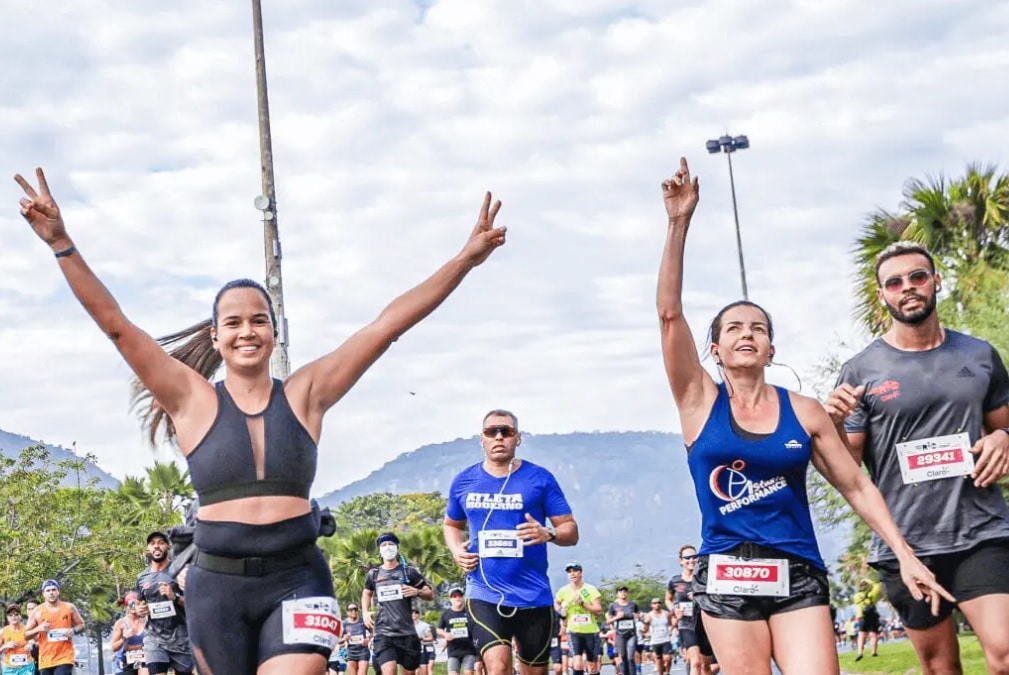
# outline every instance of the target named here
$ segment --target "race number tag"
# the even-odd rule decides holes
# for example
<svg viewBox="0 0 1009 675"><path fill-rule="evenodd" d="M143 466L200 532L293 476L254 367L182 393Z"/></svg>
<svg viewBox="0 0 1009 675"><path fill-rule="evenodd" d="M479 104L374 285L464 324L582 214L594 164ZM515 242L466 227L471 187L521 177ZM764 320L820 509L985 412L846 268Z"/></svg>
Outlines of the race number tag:
<svg viewBox="0 0 1009 675"><path fill-rule="evenodd" d="M961 476L970 475L974 468L974 455L970 452L971 446L968 433L962 433L928 438L896 444L902 479L905 484L910 484Z"/></svg>
<svg viewBox="0 0 1009 675"><path fill-rule="evenodd" d="M25 654L15 654L9 656L11 666L23 666L29 664L29 656Z"/></svg>
<svg viewBox="0 0 1009 675"><path fill-rule="evenodd" d="M789 569L788 560L780 559L745 559L722 555L709 555L708 579L706 589L709 594L728 595L788 597L789 593Z"/></svg>
<svg viewBox="0 0 1009 675"><path fill-rule="evenodd" d="M309 597L282 601L283 644L311 644L333 649L342 633L342 622L339 616L339 606L335 599L327 597Z"/></svg>
<svg viewBox="0 0 1009 675"><path fill-rule="evenodd" d="M47 632L47 639L51 642L57 642L68 641L70 638L70 629L52 629Z"/></svg>
<svg viewBox="0 0 1009 675"><path fill-rule="evenodd" d="M129 649L124 652L125 660L128 665L132 665L139 664L144 662L145 654L142 648L136 649Z"/></svg>
<svg viewBox="0 0 1009 675"><path fill-rule="evenodd" d="M657 624L652 624L651 631L651 639L652 643L661 643L667 641L669 636L669 628L668 624L662 623Z"/></svg>
<svg viewBox="0 0 1009 675"><path fill-rule="evenodd" d="M389 584L387 585L377 586L377 599L379 603L403 599L403 589L401 584Z"/></svg>
<svg viewBox="0 0 1009 675"><path fill-rule="evenodd" d="M592 622L591 615L587 614L575 614L570 617L570 625L575 626L589 626Z"/></svg>
<svg viewBox="0 0 1009 675"><path fill-rule="evenodd" d="M353 635L349 636L349 644L354 645L363 645L365 637L363 634Z"/></svg>
<svg viewBox="0 0 1009 675"><path fill-rule="evenodd" d="M694 605L692 601L690 602L682 602L678 603L678 607L681 609L683 617L692 617L694 610Z"/></svg>
<svg viewBox="0 0 1009 675"><path fill-rule="evenodd" d="M617 621L617 630L630 630L634 628L634 621L631 619L623 619Z"/></svg>
<svg viewBox="0 0 1009 675"><path fill-rule="evenodd" d="M516 530L487 530L479 532L479 557L495 557L518 558L523 557L523 543Z"/></svg>
<svg viewBox="0 0 1009 675"><path fill-rule="evenodd" d="M453 639L464 639L469 637L468 627L464 626L457 627L452 627L450 633Z"/></svg>
<svg viewBox="0 0 1009 675"><path fill-rule="evenodd" d="M155 619L161 619L173 617L177 614L174 602L170 601L161 601L148 603L148 613L150 618Z"/></svg>
<svg viewBox="0 0 1009 675"><path fill-rule="evenodd" d="M559 646L559 639L555 637L551 639L551 648L558 648Z"/></svg>

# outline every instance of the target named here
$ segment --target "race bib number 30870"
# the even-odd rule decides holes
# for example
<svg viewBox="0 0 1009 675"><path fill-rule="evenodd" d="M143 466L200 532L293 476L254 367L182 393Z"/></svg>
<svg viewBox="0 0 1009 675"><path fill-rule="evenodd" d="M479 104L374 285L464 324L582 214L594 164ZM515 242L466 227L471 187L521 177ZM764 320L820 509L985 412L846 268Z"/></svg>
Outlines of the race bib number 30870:
<svg viewBox="0 0 1009 675"><path fill-rule="evenodd" d="M961 476L970 475L974 469L974 455L970 452L971 446L968 433L960 433L905 442L896 444L902 479L905 484L910 484Z"/></svg>
<svg viewBox="0 0 1009 675"><path fill-rule="evenodd" d="M323 597L310 597L283 601L282 607L283 635L283 644L311 644L333 649L342 633L342 621L339 615L339 607L335 598Z"/></svg>
<svg viewBox="0 0 1009 675"><path fill-rule="evenodd" d="M708 577L706 589L709 594L724 595L787 597L789 593L789 567L788 560L780 559L746 559L723 555L710 555L708 563Z"/></svg>

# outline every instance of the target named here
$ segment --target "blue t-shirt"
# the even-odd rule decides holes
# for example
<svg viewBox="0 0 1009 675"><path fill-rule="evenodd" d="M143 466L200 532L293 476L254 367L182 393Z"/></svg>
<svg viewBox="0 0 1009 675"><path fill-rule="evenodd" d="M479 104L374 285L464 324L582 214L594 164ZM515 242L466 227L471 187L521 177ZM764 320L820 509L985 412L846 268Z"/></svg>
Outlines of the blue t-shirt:
<svg viewBox="0 0 1009 675"><path fill-rule="evenodd" d="M548 576L547 544L521 545L521 556L513 558L515 543L512 534L520 524L527 522L526 513L543 525L550 518L572 514L572 510L554 476L546 469L523 459L518 468L508 477L495 477L485 471L481 463L470 466L455 477L449 490L445 517L457 521L468 521L470 552L479 553L480 531L503 531L504 535L493 540L485 537L485 553L495 549L499 555L481 557L479 567L466 578L469 598L513 607L537 607L552 606L553 598Z"/></svg>

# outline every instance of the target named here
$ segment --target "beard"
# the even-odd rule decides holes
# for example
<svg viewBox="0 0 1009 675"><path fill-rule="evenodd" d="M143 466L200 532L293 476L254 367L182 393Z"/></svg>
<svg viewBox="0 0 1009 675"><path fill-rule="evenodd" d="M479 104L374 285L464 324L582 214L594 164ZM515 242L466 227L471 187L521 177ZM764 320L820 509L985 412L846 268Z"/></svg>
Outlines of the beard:
<svg viewBox="0 0 1009 675"><path fill-rule="evenodd" d="M893 319L900 323L911 325L916 325L920 324L930 317L934 312L936 308L936 295L925 296L914 294L903 299L914 297L921 301L921 306L917 309L909 311L904 311L899 307L884 301L885 306Z"/></svg>

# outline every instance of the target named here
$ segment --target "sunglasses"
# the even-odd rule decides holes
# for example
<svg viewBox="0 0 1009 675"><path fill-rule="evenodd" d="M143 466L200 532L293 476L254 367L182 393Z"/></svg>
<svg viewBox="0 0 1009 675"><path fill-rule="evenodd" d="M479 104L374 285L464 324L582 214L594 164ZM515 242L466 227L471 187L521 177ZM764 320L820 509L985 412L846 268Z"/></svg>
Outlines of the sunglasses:
<svg viewBox="0 0 1009 675"><path fill-rule="evenodd" d="M492 426L483 429L483 436L489 438L494 438L499 434L505 438L509 438L513 437L517 434L517 430L513 427L504 425L498 425Z"/></svg>
<svg viewBox="0 0 1009 675"><path fill-rule="evenodd" d="M883 281L883 287L889 291L897 291L904 287L904 279L906 278L910 285L914 287L919 287L924 285L934 276L928 270L922 269L918 269L909 273L905 276L895 276L889 277Z"/></svg>
<svg viewBox="0 0 1009 675"><path fill-rule="evenodd" d="M359 608L351 606L353 607L347 607L347 610L348 612L353 611L358 611L358 609Z"/></svg>
<svg viewBox="0 0 1009 675"><path fill-rule="evenodd" d="M687 561L695 559L697 556L697 554L686 554L688 555L684 555L680 556L682 560Z"/></svg>

